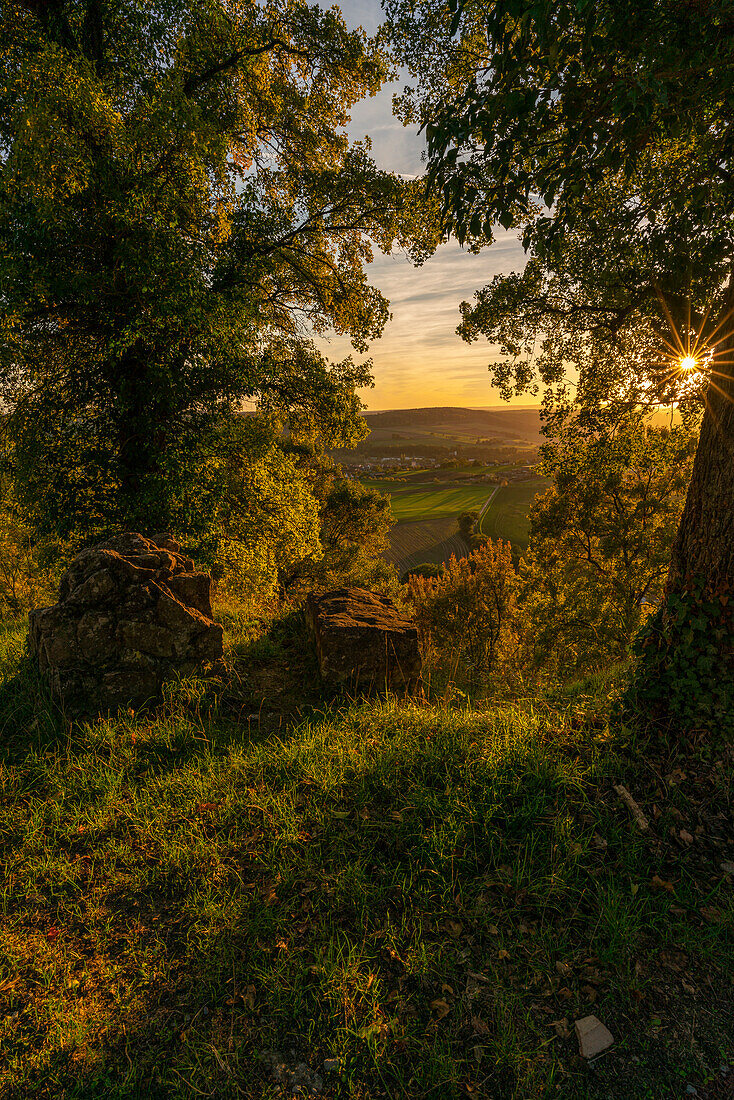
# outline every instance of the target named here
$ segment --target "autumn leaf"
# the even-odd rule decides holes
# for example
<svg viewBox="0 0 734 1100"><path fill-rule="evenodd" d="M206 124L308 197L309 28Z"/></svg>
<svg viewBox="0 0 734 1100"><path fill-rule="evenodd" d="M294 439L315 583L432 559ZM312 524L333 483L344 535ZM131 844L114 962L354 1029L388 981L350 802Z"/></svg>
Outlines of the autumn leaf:
<svg viewBox="0 0 734 1100"><path fill-rule="evenodd" d="M436 1013L437 1019L443 1019L450 1011L450 1007L446 1001L439 998L440 999L435 999L430 1002L430 1006Z"/></svg>

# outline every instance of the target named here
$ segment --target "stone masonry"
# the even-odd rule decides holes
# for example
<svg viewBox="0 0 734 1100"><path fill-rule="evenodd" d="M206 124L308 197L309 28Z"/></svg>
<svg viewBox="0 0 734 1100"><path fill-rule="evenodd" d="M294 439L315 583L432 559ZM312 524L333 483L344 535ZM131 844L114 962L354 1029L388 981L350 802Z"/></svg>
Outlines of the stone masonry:
<svg viewBox="0 0 734 1100"><path fill-rule="evenodd" d="M58 603L30 613L28 651L49 680L53 694L71 714L105 713L127 706L137 708L158 698L163 681L179 675L187 675L222 658L222 627L212 620L209 574L196 571L192 561L181 554L179 545L167 534L147 538L131 531L83 551L73 560L61 578Z"/></svg>

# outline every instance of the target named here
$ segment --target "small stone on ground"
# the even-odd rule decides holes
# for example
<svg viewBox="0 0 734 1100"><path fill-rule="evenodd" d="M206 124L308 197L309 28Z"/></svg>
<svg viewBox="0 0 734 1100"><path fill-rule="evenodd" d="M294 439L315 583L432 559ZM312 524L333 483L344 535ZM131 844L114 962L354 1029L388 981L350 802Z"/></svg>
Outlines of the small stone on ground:
<svg viewBox="0 0 734 1100"><path fill-rule="evenodd" d="M608 1049L613 1045L614 1040L612 1035L596 1016L591 1015L575 1021L575 1028L581 1056L587 1059L594 1058Z"/></svg>

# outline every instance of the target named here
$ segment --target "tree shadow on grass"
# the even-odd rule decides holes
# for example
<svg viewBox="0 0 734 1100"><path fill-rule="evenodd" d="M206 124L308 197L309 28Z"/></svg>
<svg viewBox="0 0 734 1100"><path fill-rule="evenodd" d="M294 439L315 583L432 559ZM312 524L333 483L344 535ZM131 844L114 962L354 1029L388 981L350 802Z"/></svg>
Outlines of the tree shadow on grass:
<svg viewBox="0 0 734 1100"><path fill-rule="evenodd" d="M249 760L236 756L212 771L212 756L201 746L178 788L155 785L178 778L162 769L147 790L132 772L105 830L78 834L60 866L44 861L44 904L18 897L7 913L6 926L35 941L19 953L9 1013L19 1013L7 1035L8 1053L24 1055L23 1079L7 1095L77 1098L274 1097L277 1082L262 1053L277 1050L290 1071L302 1062L323 1080L322 1098L534 1097L553 1095L550 1054L565 1067L559 1097L638 1097L676 1094L683 1062L665 1052L675 1017L695 1009L695 1046L711 1062L723 1047L732 1016L677 987L661 1001L666 1026L650 1035L647 1004L614 999L611 984L591 1011L573 972L561 981L551 959L549 993L529 984L543 952L532 943L533 925L552 913L554 946L587 956L604 943L593 891L599 878L619 892L630 842L627 822L600 803L588 833L600 828L610 843L603 857L591 848L578 882L565 893L546 898L528 875L536 866L541 880L553 864L558 824L589 807L564 756L551 766L537 761L531 741L478 773L471 740L442 734L442 716L368 707L345 717L347 729L294 727L292 741L252 742ZM572 1037L547 1050L547 1022L584 1015L598 1010L620 1045L593 1073L578 1065ZM649 881L657 857L640 844L636 874ZM343 1073L326 1074L323 1059L343 1058ZM418 733L410 740L395 735L413 721ZM75 882L67 869L73 862L86 868ZM349 753L354 743L368 746L360 760ZM498 946L507 944L510 958L498 960ZM91 791L90 802L108 797Z"/></svg>

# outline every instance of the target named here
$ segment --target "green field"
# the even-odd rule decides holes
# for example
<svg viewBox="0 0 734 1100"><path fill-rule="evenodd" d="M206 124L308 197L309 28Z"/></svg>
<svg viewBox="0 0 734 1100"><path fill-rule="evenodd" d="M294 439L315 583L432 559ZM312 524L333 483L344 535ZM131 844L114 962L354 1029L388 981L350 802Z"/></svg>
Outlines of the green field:
<svg viewBox="0 0 734 1100"><path fill-rule="evenodd" d="M506 540L523 549L527 546L529 533L529 514L537 494L545 492L549 484L546 478L537 477L521 482L512 482L500 487L482 519L481 533L494 539L499 538Z"/></svg>
<svg viewBox="0 0 734 1100"><path fill-rule="evenodd" d="M492 486L478 485L462 487L449 487L412 485L408 488L390 491L393 513L398 521L405 520L438 519L457 516L462 512L472 509L480 510L492 492Z"/></svg>
<svg viewBox="0 0 734 1100"><path fill-rule="evenodd" d="M522 550L527 546L529 531L529 513L536 495L545 491L549 482L538 477L497 487L489 482L462 484L468 476L485 473L500 474L514 467L465 468L432 471L418 470L388 478L364 479L364 484L390 496L393 513L397 522L390 535L390 548L386 557L402 574L424 562L446 563L452 554L459 556L468 552L468 547L459 536L456 522L460 513L472 509L481 513L488 500L493 497L481 522L481 532L493 538L503 538Z"/></svg>

